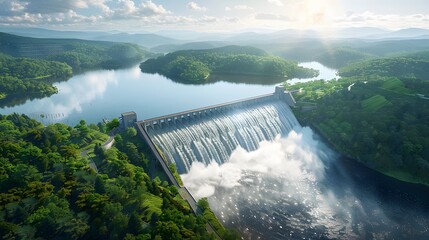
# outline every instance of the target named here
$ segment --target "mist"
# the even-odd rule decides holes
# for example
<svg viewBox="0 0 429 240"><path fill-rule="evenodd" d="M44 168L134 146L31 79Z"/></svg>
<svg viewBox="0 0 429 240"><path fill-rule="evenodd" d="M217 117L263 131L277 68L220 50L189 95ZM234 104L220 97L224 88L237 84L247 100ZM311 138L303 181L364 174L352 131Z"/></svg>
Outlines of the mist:
<svg viewBox="0 0 429 240"><path fill-rule="evenodd" d="M253 182L252 178L246 173L263 174L275 178L280 178L286 181L300 181L312 179L316 179L320 180L324 174L324 163L318 155L318 149L323 148L317 141L312 138L312 129L297 127L285 138L281 138L278 135L274 141L263 141L257 150L249 152L238 146L232 154L227 162L221 165L213 161L207 166L200 162L193 162L191 169L187 174L181 175L182 179L189 190L193 193L195 198L209 197L215 194L216 187L227 188L231 188L240 186L242 182ZM334 153L325 148L325 155Z"/></svg>
<svg viewBox="0 0 429 240"><path fill-rule="evenodd" d="M196 199L208 197L211 207L221 221L227 226L237 228L245 238L262 239L328 238L343 239L380 239L400 236L417 238L428 229L428 217L424 213L396 211L405 207L401 202L383 203L373 191L363 186L357 187L347 170L339 165L339 156L320 141L310 128L297 126L284 137L277 136L273 141L262 141L256 151L247 151L238 147L224 164L213 162L206 166L199 162L194 162L188 173L181 176L185 185ZM413 229L406 233L404 229Z"/></svg>

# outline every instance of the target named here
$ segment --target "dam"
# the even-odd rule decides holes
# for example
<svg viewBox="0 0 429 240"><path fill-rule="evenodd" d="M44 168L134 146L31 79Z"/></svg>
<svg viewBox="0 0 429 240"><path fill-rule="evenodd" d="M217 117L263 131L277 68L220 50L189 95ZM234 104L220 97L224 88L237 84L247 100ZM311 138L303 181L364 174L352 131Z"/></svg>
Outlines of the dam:
<svg viewBox="0 0 429 240"><path fill-rule="evenodd" d="M344 158L337 159L337 155L315 138L311 129L307 127L301 128L290 108L295 104L291 95L279 88L275 93L228 103L173 114L134 123L141 137L147 142L169 179L178 189L181 196L185 199L196 214L202 214L189 190L197 197L209 197L210 207L224 225L238 230L245 239L364 239L372 236L376 233L391 238L402 236L407 239L427 239L428 213L427 188L394 180L370 169L360 163ZM174 163L181 170L186 187L180 186L168 167L168 163ZM238 147L249 150L259 148L255 151L236 151L230 157L229 152ZM203 166L212 161L228 163ZM275 141L258 146L260 141L271 140ZM188 170L189 165L196 161L200 163ZM211 225L207 224L206 228L210 232L214 232ZM279 134L284 138L276 139Z"/></svg>
<svg viewBox="0 0 429 240"><path fill-rule="evenodd" d="M273 140L278 136L284 136L295 127L299 125L290 108L296 105L291 92L284 91L283 87L278 86L273 93L241 100L196 109L136 122L136 127L141 137L148 143L155 155L159 156L161 165L174 162L180 174L188 172L193 162L198 161L206 165L213 161L221 164L228 160L231 153L239 146L248 151L256 150L260 142Z"/></svg>

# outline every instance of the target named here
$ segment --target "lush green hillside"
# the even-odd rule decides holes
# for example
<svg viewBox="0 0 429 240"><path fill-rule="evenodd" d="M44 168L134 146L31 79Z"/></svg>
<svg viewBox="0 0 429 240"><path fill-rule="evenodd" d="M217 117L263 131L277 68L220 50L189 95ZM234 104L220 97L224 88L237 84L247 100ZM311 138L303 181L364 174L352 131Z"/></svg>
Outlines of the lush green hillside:
<svg viewBox="0 0 429 240"><path fill-rule="evenodd" d="M359 76L371 76L375 75L382 76L390 76L408 78L416 78L420 79L429 80L429 60L419 57L421 58L414 59L410 57L400 57L396 58L384 58L374 59L357 63L351 64L339 70L339 75L344 77ZM424 56L422 52L422 56Z"/></svg>
<svg viewBox="0 0 429 240"><path fill-rule="evenodd" d="M72 69L74 73L91 69L104 68L116 68L123 67L138 63L147 53L142 50L136 45L128 44L67 39L43 39L23 37L2 33L0 33L0 107L13 105L25 102L28 99L38 98L52 95L57 92L57 89L51 85L52 82L66 80L72 76Z"/></svg>
<svg viewBox="0 0 429 240"><path fill-rule="evenodd" d="M0 235L5 239L215 239L206 230L206 221L204 217L194 215L187 204L180 196L177 189L158 179L150 180L146 172L149 162L141 141L137 139L135 130L131 129L117 136L115 146L105 151L100 145L108 136L98 131L105 126L87 125L83 120L75 128L62 124L56 124L45 127L39 123L23 115L14 114L0 117ZM236 239L237 235L225 231L226 239ZM98 172L89 167L92 160L98 166ZM89 150L89 156L82 154L82 150Z"/></svg>
<svg viewBox="0 0 429 240"><path fill-rule="evenodd" d="M321 63L326 66L336 69L346 66L352 63L374 58L376 56L369 54L365 53L351 49L347 48L334 48L336 49L331 49L318 54L315 60Z"/></svg>
<svg viewBox="0 0 429 240"><path fill-rule="evenodd" d="M328 40L306 39L308 40L292 41L281 43L259 44L254 46L264 49L269 52L282 57L286 59L290 59L301 62L312 61L317 61L329 67L336 68L343 67L351 63L378 57L403 56L410 52L425 51L429 50L429 40L425 39L417 40L413 39L395 40L374 40L346 39Z"/></svg>
<svg viewBox="0 0 429 240"><path fill-rule="evenodd" d="M340 151L358 159L367 165L384 173L405 181L429 184L429 130L429 81L415 78L427 76L428 64L419 60L399 58L379 59L351 65L341 70L342 78L338 81L325 82L320 81L298 84L287 88L302 89L295 96L300 106L296 111L297 117L303 122L313 126L330 142Z"/></svg>
<svg viewBox="0 0 429 240"><path fill-rule="evenodd" d="M285 60L281 58L269 55L265 51L251 47L229 46L225 47L206 50L189 50L179 51L162 56L155 59L150 59L140 65L143 72L159 73L173 79L188 82L202 82L208 79L212 73L223 74L240 74L291 78L298 77L311 77L317 75L317 72L311 69L307 69L300 67L294 62Z"/></svg>
<svg viewBox="0 0 429 240"><path fill-rule="evenodd" d="M72 71L71 67L63 63L43 60L39 59L19 58L14 58L0 53L0 98L1 102L7 102L8 99L19 96L38 97L49 96L57 92L57 89L51 85L51 81L68 79L72 75Z"/></svg>
<svg viewBox="0 0 429 240"><path fill-rule="evenodd" d="M97 68L116 68L129 65L134 64L143 59L147 52L143 51L136 45L124 43L119 43L96 41L92 41L72 39L51 39L23 37L4 33L0 33L0 52L16 57L39 58L63 62L73 67L73 71L79 71Z"/></svg>

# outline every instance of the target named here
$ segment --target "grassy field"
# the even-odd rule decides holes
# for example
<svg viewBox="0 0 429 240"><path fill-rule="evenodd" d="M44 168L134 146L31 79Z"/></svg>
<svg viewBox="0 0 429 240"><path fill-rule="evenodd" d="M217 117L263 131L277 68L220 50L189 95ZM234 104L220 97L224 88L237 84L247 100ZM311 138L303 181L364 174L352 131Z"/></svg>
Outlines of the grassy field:
<svg viewBox="0 0 429 240"><path fill-rule="evenodd" d="M378 95L376 95L362 101L361 103L364 110L364 111L371 112L375 112L381 108L390 104L391 104L384 96Z"/></svg>
<svg viewBox="0 0 429 240"><path fill-rule="evenodd" d="M92 153L96 144L98 143L102 145L103 144L109 139L109 136L106 134L96 131L92 131L80 142L76 144L81 145L81 150L83 151L87 150L89 155L91 153Z"/></svg>
<svg viewBox="0 0 429 240"><path fill-rule="evenodd" d="M401 80L396 78L393 78L388 80L383 83L382 88L388 90L393 91L397 93L404 94L409 94L411 93L410 89L407 89L404 84Z"/></svg>

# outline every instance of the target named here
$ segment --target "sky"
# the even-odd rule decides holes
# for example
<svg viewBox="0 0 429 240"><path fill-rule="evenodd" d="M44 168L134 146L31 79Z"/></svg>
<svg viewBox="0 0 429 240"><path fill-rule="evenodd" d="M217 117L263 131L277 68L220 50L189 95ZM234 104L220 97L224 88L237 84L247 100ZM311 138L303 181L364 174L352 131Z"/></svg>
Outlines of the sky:
<svg viewBox="0 0 429 240"><path fill-rule="evenodd" d="M429 28L429 0L423 0L258 0L195 0L191 1L183 0L0 0L0 26L10 26L37 27L62 30L113 30L138 32L143 31L174 30L191 30L207 32L257 30L306 29L318 30L335 29L350 27L375 27L394 30L405 28Z"/></svg>

